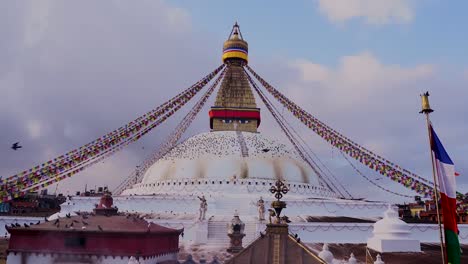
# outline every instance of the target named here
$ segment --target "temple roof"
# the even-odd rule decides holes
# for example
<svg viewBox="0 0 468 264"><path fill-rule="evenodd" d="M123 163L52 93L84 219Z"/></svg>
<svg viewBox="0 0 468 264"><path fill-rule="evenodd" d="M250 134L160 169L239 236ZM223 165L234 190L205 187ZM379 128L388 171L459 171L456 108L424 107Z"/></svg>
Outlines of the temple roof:
<svg viewBox="0 0 468 264"><path fill-rule="evenodd" d="M232 258L225 262L227 264L253 263L260 264L294 264L298 263L309 264L324 264L326 263L305 245L292 236L288 234L288 229L287 225L281 224L270 224L267 228L266 234L261 236L240 252Z"/></svg>
<svg viewBox="0 0 468 264"><path fill-rule="evenodd" d="M138 233L179 234L183 231L161 226L147 221L134 214L121 214L109 216L101 215L97 215L93 213L76 213L80 215L60 218L53 220L36 224L31 223L31 225L15 227L7 227L8 232L15 232L15 230L30 231L44 231L67 232L90 232L113 233Z"/></svg>

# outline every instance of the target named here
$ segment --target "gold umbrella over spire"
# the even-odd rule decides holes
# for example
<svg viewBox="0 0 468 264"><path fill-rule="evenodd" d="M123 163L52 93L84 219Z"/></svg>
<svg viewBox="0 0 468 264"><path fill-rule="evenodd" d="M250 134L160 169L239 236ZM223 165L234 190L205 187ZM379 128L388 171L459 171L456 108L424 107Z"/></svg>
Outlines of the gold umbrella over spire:
<svg viewBox="0 0 468 264"><path fill-rule="evenodd" d="M234 62L233 61L239 62L243 65L248 63L248 43L244 40L240 31L240 28L237 22L234 25L228 38L224 43L223 48L223 54L222 59L224 63Z"/></svg>

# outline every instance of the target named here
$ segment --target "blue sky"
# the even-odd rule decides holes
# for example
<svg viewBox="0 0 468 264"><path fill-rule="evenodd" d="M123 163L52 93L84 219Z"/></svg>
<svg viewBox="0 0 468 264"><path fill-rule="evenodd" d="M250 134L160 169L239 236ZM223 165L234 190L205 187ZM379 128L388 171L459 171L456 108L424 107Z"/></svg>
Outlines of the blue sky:
<svg viewBox="0 0 468 264"><path fill-rule="evenodd" d="M468 2L459 0L452 1L430 0L423 1L419 0L399 1L408 5L412 13L411 21L398 21L386 23L367 23L364 16L352 17L344 21L333 22L323 13L319 9L319 0L303 0L290 2L280 1L237 1L233 4L212 0L214 1L174 1L177 5L187 9L192 17L194 29L207 31L214 36L225 37L225 32L234 21L238 20L245 35L251 43L251 48L257 56L270 56L278 54L290 57L298 57L311 59L327 65L335 65L337 57L343 54L351 54L366 50L370 50L386 63L393 63L408 65L429 61L461 67L467 67L466 57L468 57L468 38L464 28L468 19L465 15L468 8ZM347 1L341 1L344 9Z"/></svg>
<svg viewBox="0 0 468 264"><path fill-rule="evenodd" d="M0 118L2 126L0 141L0 176L6 176L31 167L85 144L131 120L191 85L221 63L221 47L236 19L249 45L250 65L263 77L309 112L355 141L383 156L427 178L431 178L431 172L424 119L418 113L420 107L419 94L430 90L432 107L437 111L431 115L435 128L461 174L458 181L460 191L468 193L468 166L466 162L468 123L463 122L463 117L468 115L468 66L467 1L417 0L303 0L291 2L281 1L185 1L177 0L99 1L85 0L65 3L57 0L39 1L5 2L0 3ZM176 124L181 115L108 160L60 184L59 191L65 192L83 189L85 184L115 186L158 146ZM322 159L358 197L389 199L395 198L369 187L331 147L291 118L292 122ZM261 132L277 138L282 135L262 104L258 105L263 108ZM207 131L207 107L213 102L209 102L188 132L188 136ZM25 145L21 152L10 152L10 144L19 140ZM400 192L408 191L386 180L385 185ZM381 178L367 169L370 178Z"/></svg>

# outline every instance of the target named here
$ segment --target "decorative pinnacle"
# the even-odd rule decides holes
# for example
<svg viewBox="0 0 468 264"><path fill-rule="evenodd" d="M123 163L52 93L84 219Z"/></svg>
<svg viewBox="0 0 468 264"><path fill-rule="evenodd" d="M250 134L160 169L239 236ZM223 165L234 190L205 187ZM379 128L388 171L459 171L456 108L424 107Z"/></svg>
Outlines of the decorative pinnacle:
<svg viewBox="0 0 468 264"><path fill-rule="evenodd" d="M430 108L429 100L428 98L429 96L429 92L423 93L425 94L420 95L422 100L422 109L419 113L429 114L430 113L434 111Z"/></svg>
<svg viewBox="0 0 468 264"><path fill-rule="evenodd" d="M280 180L277 180L275 184L276 185L271 186L270 191L274 195L277 200L272 202L270 206L274 209L274 213L270 215L272 216L276 216L276 218L274 222L276 224L280 224L283 222L281 217L281 213L284 208L286 208L286 202L280 200L283 196L285 194L289 191L288 187ZM283 220L287 222L287 218L288 217L284 216L285 220ZM271 222L271 217L270 219L270 224Z"/></svg>
<svg viewBox="0 0 468 264"><path fill-rule="evenodd" d="M288 193L289 189L288 188L281 180L277 180L275 184L270 188L270 192L273 194L275 194L275 199L276 197L277 201L281 201L279 200L284 196L282 195Z"/></svg>

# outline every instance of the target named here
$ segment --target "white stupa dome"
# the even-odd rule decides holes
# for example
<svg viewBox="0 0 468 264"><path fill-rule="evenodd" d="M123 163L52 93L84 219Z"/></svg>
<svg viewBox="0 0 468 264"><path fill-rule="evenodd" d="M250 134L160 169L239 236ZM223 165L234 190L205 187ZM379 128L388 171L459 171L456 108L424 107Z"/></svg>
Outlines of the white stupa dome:
<svg viewBox="0 0 468 264"><path fill-rule="evenodd" d="M215 190L215 185L226 184L236 184L255 185L261 185L268 187L279 178L294 187L300 188L299 193L305 193L305 188L308 192L312 191L320 196L335 196L329 190L321 185L318 177L309 165L305 163L292 146L266 137L259 133L232 131L219 131L198 134L186 140L175 147L160 159L147 170L141 183L137 184L123 192L123 194L146 194L176 192L184 186L209 185L209 188L202 188L206 191Z"/></svg>
<svg viewBox="0 0 468 264"><path fill-rule="evenodd" d="M144 176L143 183L151 183L168 180L195 179L211 179L216 180L241 179L258 179L273 180L280 179L288 181L318 185L318 179L309 166L303 162L294 149L287 145L267 138L258 133L223 131L221 132L209 132L196 135L178 145L148 169Z"/></svg>

